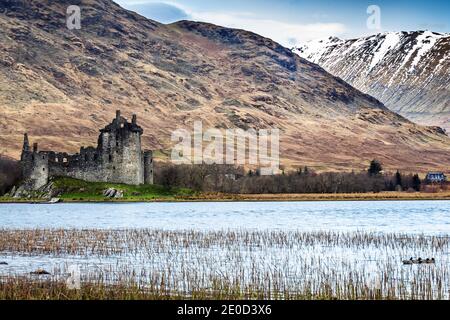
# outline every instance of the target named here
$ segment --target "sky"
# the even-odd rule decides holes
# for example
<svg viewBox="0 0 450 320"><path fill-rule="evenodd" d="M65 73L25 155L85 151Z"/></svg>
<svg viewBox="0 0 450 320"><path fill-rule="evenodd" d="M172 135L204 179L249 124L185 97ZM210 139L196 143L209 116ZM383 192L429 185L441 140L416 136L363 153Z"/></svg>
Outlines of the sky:
<svg viewBox="0 0 450 320"><path fill-rule="evenodd" d="M428 30L438 32L450 32L450 0L425 0L375 0L371 1L361 0L247 0L174 0L167 1L155 0L114 0L123 7L136 12L148 18L164 23L170 23L181 20L189 20L207 22L227 27L243 29L254 32L274 40L287 47L292 47L310 40L332 36L336 36L345 39L353 38L381 32L392 31Z"/></svg>

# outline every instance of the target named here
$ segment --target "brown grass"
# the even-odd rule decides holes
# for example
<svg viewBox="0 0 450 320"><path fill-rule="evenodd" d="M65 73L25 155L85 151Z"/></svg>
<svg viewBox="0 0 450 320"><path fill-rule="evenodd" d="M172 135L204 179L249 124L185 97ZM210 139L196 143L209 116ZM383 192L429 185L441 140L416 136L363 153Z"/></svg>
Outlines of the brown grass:
<svg viewBox="0 0 450 320"><path fill-rule="evenodd" d="M239 194L235 195L231 194L208 193L193 197L187 197L183 199L203 201L201 200L207 200L214 201L218 200L229 201L331 201L382 200L450 200L450 191L444 191L433 193L419 192L390 192L368 193L346 193L324 194Z"/></svg>
<svg viewBox="0 0 450 320"><path fill-rule="evenodd" d="M190 202L203 201L207 202L224 201L369 201L373 201L377 200L381 201L396 200L450 200L450 189L449 191L433 192L390 192L368 193L347 193L325 194L233 194L211 193L201 193L191 196L179 196L172 198L164 198L155 197L151 199L140 198L134 199L94 199L82 198L64 199L63 202L143 202ZM41 203L47 201L40 199L20 199L0 197L0 203L28 203L33 202Z"/></svg>
<svg viewBox="0 0 450 320"><path fill-rule="evenodd" d="M116 230L69 230L59 229L37 230L0 230L0 255L11 264L0 268L0 299L247 299L448 299L450 284L447 252L450 246L450 238L446 236L435 236L357 232L246 231L173 231L142 229ZM51 274L47 276L29 275L30 270L19 269L5 273L1 268L9 268L15 264L16 259L29 259L34 257L42 262L54 259L65 262L53 264L53 269L47 269ZM78 290L70 290L63 284L67 266L75 263L82 264L82 287ZM424 257L436 257L436 264L412 265L402 265L402 260L419 253Z"/></svg>

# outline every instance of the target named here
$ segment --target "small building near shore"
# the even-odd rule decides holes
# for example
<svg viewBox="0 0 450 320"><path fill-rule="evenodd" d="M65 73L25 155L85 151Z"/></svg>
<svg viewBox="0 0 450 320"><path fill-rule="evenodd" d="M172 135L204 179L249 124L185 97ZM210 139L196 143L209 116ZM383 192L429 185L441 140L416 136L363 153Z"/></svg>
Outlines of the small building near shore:
<svg viewBox="0 0 450 320"><path fill-rule="evenodd" d="M428 172L425 179L427 183L442 183L447 181L447 179L446 175L442 172Z"/></svg>

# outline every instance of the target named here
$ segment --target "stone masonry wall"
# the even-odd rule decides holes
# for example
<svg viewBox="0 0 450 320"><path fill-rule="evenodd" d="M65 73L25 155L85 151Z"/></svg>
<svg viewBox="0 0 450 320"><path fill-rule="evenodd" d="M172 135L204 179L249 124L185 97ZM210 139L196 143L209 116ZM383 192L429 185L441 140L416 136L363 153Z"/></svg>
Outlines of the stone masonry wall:
<svg viewBox="0 0 450 320"><path fill-rule="evenodd" d="M153 184L153 160L151 151L142 152L141 137L143 130L137 124L135 115L131 123L121 116L119 110L114 121L100 131L97 148L90 147L81 149L79 153L72 155L50 151L37 152L37 144L33 147L33 151L29 150L27 134L25 136L21 162L24 176L29 182L30 188L36 189L46 184L51 176L66 176L92 182L107 182L137 185L146 183Z"/></svg>
<svg viewBox="0 0 450 320"><path fill-rule="evenodd" d="M153 181L153 155L152 151L146 151L148 152L144 152L143 156L144 160L143 167L144 165L144 183L147 184L151 184L155 183Z"/></svg>
<svg viewBox="0 0 450 320"><path fill-rule="evenodd" d="M24 164L24 168L23 172L28 178L26 182L26 187L29 189L35 190L47 184L49 176L48 155L45 153L40 153L36 151L31 152L21 160Z"/></svg>

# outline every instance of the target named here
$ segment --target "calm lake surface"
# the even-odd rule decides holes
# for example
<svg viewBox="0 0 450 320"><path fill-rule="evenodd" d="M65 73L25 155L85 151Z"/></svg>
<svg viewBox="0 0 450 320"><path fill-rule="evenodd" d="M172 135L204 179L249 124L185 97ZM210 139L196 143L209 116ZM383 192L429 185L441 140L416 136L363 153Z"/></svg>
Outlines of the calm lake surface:
<svg viewBox="0 0 450 320"><path fill-rule="evenodd" d="M164 282L164 290L190 295L192 289L207 290L221 286L228 287L238 283L240 288L251 288L272 298L276 292L291 294L309 292L321 295L326 288L334 296L345 299L354 299L353 291L378 290L384 296L392 298L450 299L450 201L359 201L355 202L229 202L89 204L0 204L0 262L0 277L30 277L34 280L65 281L72 267L78 268L81 281L96 283L136 283L145 288L153 285L159 288ZM436 263L405 265L401 261L410 257L435 258ZM31 273L39 269L47 270L51 275L36 276Z"/></svg>
<svg viewBox="0 0 450 320"><path fill-rule="evenodd" d="M202 202L180 203L140 203L110 204L106 203L92 204L87 203L73 204L0 204L0 228L11 229L56 228L97 229L146 228L169 230L197 230L201 231L243 229L257 230L340 231L363 231L434 234L450 234L450 201L336 201L322 202Z"/></svg>

